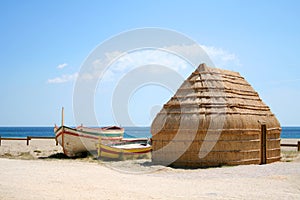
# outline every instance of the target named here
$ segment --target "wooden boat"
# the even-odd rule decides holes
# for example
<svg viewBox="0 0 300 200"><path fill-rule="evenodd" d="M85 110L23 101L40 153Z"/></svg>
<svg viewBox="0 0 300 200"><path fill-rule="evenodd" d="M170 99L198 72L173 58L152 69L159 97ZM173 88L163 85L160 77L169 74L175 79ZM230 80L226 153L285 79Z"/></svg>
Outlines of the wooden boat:
<svg viewBox="0 0 300 200"><path fill-rule="evenodd" d="M63 125L63 108L62 111L62 125L59 127L55 125L54 130L56 137L57 142L62 146L65 155L69 157L73 157L80 156L82 153L87 152L96 151L99 137L103 138L103 143L106 144L120 142L123 137L124 132L124 128L116 126L111 126L99 128L95 128L85 127L81 125L75 128L68 127Z"/></svg>
<svg viewBox="0 0 300 200"><path fill-rule="evenodd" d="M149 142L145 142L145 140L136 140L117 143L116 144L106 145L102 143L102 139L99 139L98 148L98 158L102 159L117 160L139 159L147 158L151 158L151 152L152 148Z"/></svg>
<svg viewBox="0 0 300 200"><path fill-rule="evenodd" d="M54 129L57 142L63 147L64 154L70 157L80 156L83 152L87 152L96 151L99 136L103 137L104 143L113 143L121 140L123 136L124 130L123 128L115 126L109 127L97 128L99 129L84 127L81 126L76 128L72 128L65 126L56 127Z"/></svg>

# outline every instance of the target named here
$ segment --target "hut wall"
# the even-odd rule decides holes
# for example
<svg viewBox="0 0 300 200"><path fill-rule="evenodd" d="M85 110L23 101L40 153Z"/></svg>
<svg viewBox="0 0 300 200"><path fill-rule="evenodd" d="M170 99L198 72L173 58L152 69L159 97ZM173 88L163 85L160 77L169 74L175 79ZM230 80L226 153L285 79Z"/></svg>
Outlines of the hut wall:
<svg viewBox="0 0 300 200"><path fill-rule="evenodd" d="M200 67L184 82L175 95L165 104L163 109L158 114L154 120L151 127L153 152L152 159L154 163L170 165L180 167L204 167L226 165L253 164L261 164L261 126L259 121L263 122L267 125L266 146L266 151L267 163L269 163L280 160L280 134L281 130L279 122L271 112L268 106L265 105L250 85L238 73L217 69L208 68L204 65L200 65ZM210 126L215 123L218 125ZM213 147L212 149L205 147Z"/></svg>

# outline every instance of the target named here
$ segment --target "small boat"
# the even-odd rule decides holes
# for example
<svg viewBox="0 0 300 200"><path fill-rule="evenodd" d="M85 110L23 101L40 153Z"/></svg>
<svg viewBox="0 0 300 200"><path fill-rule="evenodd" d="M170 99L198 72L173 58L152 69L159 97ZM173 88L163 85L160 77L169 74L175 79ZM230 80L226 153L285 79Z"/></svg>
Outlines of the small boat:
<svg viewBox="0 0 300 200"><path fill-rule="evenodd" d="M151 152L152 148L148 140L147 139L146 143L144 139L128 141L107 145L102 143L102 139L100 137L98 147L98 158L102 159L117 160L141 159L147 159L151 158Z"/></svg>
<svg viewBox="0 0 300 200"><path fill-rule="evenodd" d="M83 125L79 126L75 128L68 127L63 125L63 108L62 110L62 125L59 127L55 125L54 130L56 137L57 142L62 146L64 154L69 157L73 157L80 156L82 153L96 151L99 137L103 138L103 143L105 144L118 142L122 140L124 132L124 128L116 126L112 126L97 128L84 127Z"/></svg>
<svg viewBox="0 0 300 200"><path fill-rule="evenodd" d="M65 126L61 126L59 127L55 126L54 131L58 142L63 148L64 154L69 157L73 157L80 156L82 153L87 152L96 151L96 147L98 142L98 138L101 136L106 143L113 143L121 140L123 136L124 130L123 128L115 126L109 127L98 128L98 129L94 128L90 128L81 126L76 128L72 128Z"/></svg>

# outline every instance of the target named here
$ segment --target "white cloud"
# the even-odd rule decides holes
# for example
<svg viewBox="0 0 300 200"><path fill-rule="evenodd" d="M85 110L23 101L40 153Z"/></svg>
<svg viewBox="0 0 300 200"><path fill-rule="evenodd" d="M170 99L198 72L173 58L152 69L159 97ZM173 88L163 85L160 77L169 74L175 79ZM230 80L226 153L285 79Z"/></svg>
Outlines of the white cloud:
<svg viewBox="0 0 300 200"><path fill-rule="evenodd" d="M57 69L62 69L66 67L67 66L69 65L66 63L62 63L64 64L59 64L57 67Z"/></svg>
<svg viewBox="0 0 300 200"><path fill-rule="evenodd" d="M228 67L233 68L241 65L239 60L237 56L233 53L231 53L221 48L212 46L200 45L203 49L208 55L215 65L215 66L219 68Z"/></svg>
<svg viewBox="0 0 300 200"><path fill-rule="evenodd" d="M230 69L240 65L239 59L236 55L221 48L203 45L198 45L194 44L192 45L177 45L165 47L161 49L142 49L129 52L130 53L117 51L107 52L102 59L98 58L91 62L91 67L84 71L84 73L80 75L80 79L87 80L97 79L101 77L101 81L111 82L116 80L135 68L146 65L159 65L167 67L175 71L184 76L189 74L200 64L204 62L210 66L214 66L220 68L228 68ZM191 66L190 62L197 66Z"/></svg>
<svg viewBox="0 0 300 200"><path fill-rule="evenodd" d="M180 57L176 55L166 51L158 49L156 50L151 50L148 49L144 50L134 51L129 53L113 52L112 54L106 53L106 59L102 60L96 60L93 62L95 71L93 72L94 78L98 78L100 75L103 77L102 81L115 81L119 77L123 75L136 68L147 65L159 65L167 67L175 71L179 72L188 68L189 64L184 60ZM108 66L110 60L112 62L110 66ZM104 72L104 67L108 67ZM117 58L116 60L112 60L111 59L114 59Z"/></svg>
<svg viewBox="0 0 300 200"><path fill-rule="evenodd" d="M62 75L61 77L57 77L52 79L48 79L47 83L51 83L52 85L52 83L56 84L70 82L76 80L76 79L78 75L77 71L76 73L67 75Z"/></svg>
<svg viewBox="0 0 300 200"><path fill-rule="evenodd" d="M194 44L190 45L176 45L165 47L163 48L169 51L173 52L177 55L184 59L186 59L196 67L203 62L210 66L212 66L212 64L208 57L203 48L201 48L201 45Z"/></svg>

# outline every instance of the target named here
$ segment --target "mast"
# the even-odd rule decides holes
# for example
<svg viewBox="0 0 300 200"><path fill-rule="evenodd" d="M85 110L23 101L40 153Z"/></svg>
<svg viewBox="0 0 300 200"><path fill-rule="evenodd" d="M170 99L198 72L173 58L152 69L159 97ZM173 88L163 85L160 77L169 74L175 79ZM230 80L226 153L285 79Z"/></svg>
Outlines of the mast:
<svg viewBox="0 0 300 200"><path fill-rule="evenodd" d="M61 122L61 126L64 126L64 107L62 107L61 117L62 115Z"/></svg>

